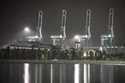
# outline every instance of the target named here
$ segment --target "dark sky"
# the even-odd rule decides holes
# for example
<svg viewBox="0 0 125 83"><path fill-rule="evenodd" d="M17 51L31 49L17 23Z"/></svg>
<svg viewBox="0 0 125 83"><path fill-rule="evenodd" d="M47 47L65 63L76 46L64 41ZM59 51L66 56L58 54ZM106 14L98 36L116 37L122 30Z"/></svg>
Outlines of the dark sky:
<svg viewBox="0 0 125 83"><path fill-rule="evenodd" d="M115 38L115 44L119 45L124 44L125 46L125 36L124 38L125 32L125 28L124 30L125 22L125 9L124 11L125 5L124 7L125 1L123 0L5 0L2 2L1 0L0 5L0 44L2 44L10 40L14 39L18 37L25 26L28 26L35 30L35 29L37 22L37 14L39 10L43 10L44 14L43 24L43 28L44 38L50 38L48 37L52 34L60 34L57 32L59 32L61 17L61 9L65 8L68 12L67 23L67 33L68 37L72 38L74 34L82 34L83 32L82 33L85 23L85 12L87 8L91 8L92 10L92 34L93 36L91 40L93 41L97 41L98 42L93 42L95 46L96 45L101 42L99 40L99 38L101 34L105 33L107 27L107 22L108 8L112 7L115 8L115 22L114 26Z"/></svg>

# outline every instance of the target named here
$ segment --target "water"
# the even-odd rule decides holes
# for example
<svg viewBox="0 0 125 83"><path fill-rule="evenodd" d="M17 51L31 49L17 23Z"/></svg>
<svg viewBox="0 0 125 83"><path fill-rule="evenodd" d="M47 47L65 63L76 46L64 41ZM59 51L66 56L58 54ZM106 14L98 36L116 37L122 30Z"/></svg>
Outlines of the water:
<svg viewBox="0 0 125 83"><path fill-rule="evenodd" d="M125 66L109 65L93 64L89 65L91 64L33 64L29 63L21 64L2 64L1 62L0 67L0 83L124 83L125 81L124 76L125 78Z"/></svg>

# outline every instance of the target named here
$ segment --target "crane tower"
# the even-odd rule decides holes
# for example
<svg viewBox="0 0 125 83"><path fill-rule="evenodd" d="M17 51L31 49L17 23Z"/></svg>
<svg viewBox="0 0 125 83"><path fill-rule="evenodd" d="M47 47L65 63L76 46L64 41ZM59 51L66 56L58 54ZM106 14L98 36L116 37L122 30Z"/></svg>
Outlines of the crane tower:
<svg viewBox="0 0 125 83"><path fill-rule="evenodd" d="M112 46L112 41L114 37L113 24L114 26L114 10L115 9L111 8L109 10L109 15L108 19L109 17L108 24L108 32L109 30L108 34L101 35L101 45L104 46L105 46L106 42L105 44L105 41L109 41L110 45L107 46Z"/></svg>
<svg viewBox="0 0 125 83"><path fill-rule="evenodd" d="M29 40L27 41L41 41L43 39L42 30L42 25L43 13L42 11L39 11L38 16L38 22L36 35L25 37Z"/></svg>
<svg viewBox="0 0 125 83"><path fill-rule="evenodd" d="M53 35L49 38L51 38L53 42L53 45L57 45L57 42L60 41L61 47L64 43L65 38L66 40L66 18L67 12L64 8L62 11L62 18L61 23L60 34L58 35Z"/></svg>
<svg viewBox="0 0 125 83"><path fill-rule="evenodd" d="M75 48L80 48L81 46L81 40L87 40L87 44L86 44L88 47L88 41L91 37L90 26L91 28L91 9L87 9L86 13L86 17L85 30L85 34L83 35L77 35L73 38L76 40L75 43Z"/></svg>
<svg viewBox="0 0 125 83"><path fill-rule="evenodd" d="M85 34L81 36L81 38L82 40L89 40L91 38L91 34L90 30L91 26L91 9L87 9L86 14L86 19L85 30ZM87 42L86 46L87 45L88 47L88 41Z"/></svg>

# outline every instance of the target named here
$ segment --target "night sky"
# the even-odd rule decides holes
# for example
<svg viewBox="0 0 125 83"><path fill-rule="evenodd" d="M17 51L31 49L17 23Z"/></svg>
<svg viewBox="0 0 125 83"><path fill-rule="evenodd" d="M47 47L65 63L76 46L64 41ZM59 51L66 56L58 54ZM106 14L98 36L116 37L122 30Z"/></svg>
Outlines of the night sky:
<svg viewBox="0 0 125 83"><path fill-rule="evenodd" d="M61 21L61 11L63 8L67 10L68 13L67 18L67 22L66 29L68 38L72 38L74 35L75 34L82 34L84 30L85 20L85 13L87 8L91 8L92 10L92 28L91 26L92 37L91 42L92 40L93 45L98 45L100 42L100 35L106 32L107 28L108 12L108 8L113 7L111 8L115 8L115 22L114 26L115 38L114 43L117 45L125 45L125 36L124 38L125 32L125 27L124 29L125 23L125 1L123 0L5 0L0 2L0 45L2 45L6 43L7 41L12 40L18 39L21 34L22 36L21 32L25 26L29 26L31 29L35 30L37 25L37 15L39 10L43 10L44 14L43 23L43 29L44 37L45 41L48 41L49 36L53 34L59 34L59 30Z"/></svg>

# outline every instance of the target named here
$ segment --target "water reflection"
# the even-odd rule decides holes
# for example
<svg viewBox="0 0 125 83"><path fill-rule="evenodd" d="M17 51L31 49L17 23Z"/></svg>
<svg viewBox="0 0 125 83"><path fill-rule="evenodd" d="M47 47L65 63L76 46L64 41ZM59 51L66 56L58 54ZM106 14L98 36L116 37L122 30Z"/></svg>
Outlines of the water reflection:
<svg viewBox="0 0 125 83"><path fill-rule="evenodd" d="M29 70L29 65L30 64L26 63L24 65L24 83L29 83L29 75L30 77Z"/></svg>
<svg viewBox="0 0 125 83"><path fill-rule="evenodd" d="M79 83L79 72L80 74L79 70L80 70L79 64L74 64L74 83Z"/></svg>
<svg viewBox="0 0 125 83"><path fill-rule="evenodd" d="M34 83L121 83L119 82L123 83L125 80L124 81L125 74L124 76L125 70L125 66L121 66L105 65L100 65L80 64L30 64L27 63L23 64L0 64L1 68L0 69L1 76L0 74L0 83Z"/></svg>
<svg viewBox="0 0 125 83"><path fill-rule="evenodd" d="M84 72L83 71L84 75L84 77L83 75L84 79L84 83L90 83L90 64L84 64L84 70L83 68Z"/></svg>
<svg viewBox="0 0 125 83"><path fill-rule="evenodd" d="M50 67L50 83L53 83L53 64L51 64Z"/></svg>
<svg viewBox="0 0 125 83"><path fill-rule="evenodd" d="M35 64L34 67L35 65L34 69L35 68L33 72L34 72L34 77L35 75L34 79L35 77L35 82L33 83L42 83L42 64Z"/></svg>

